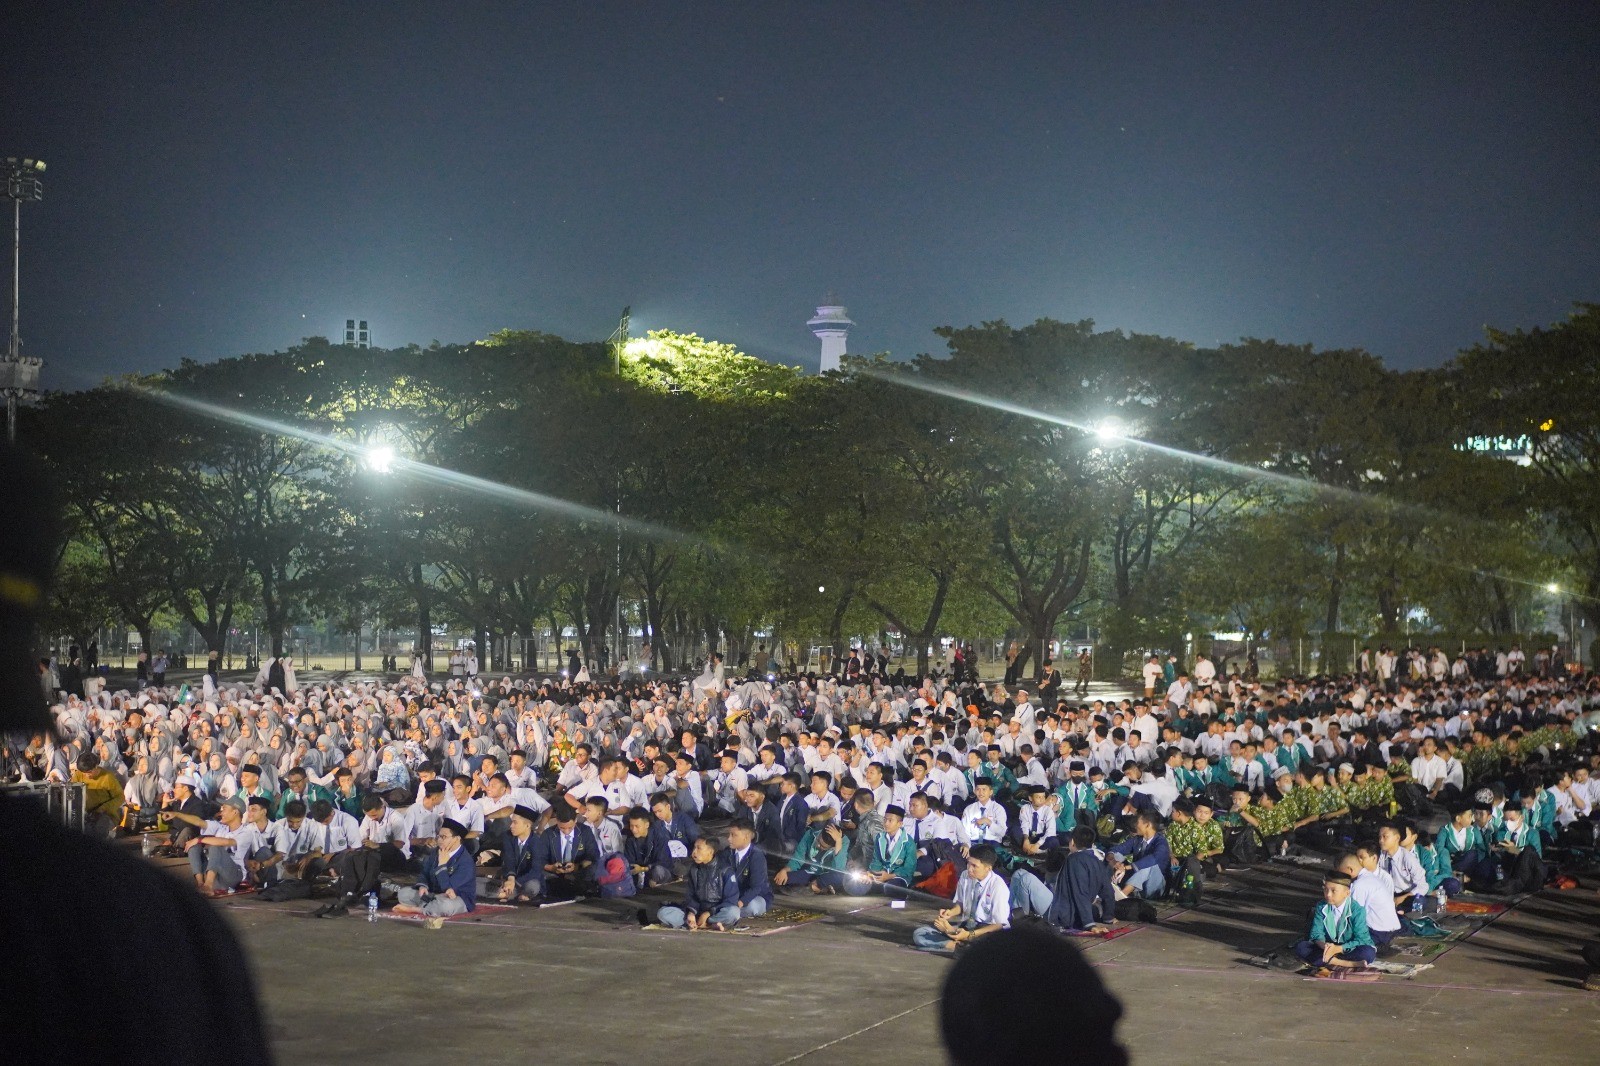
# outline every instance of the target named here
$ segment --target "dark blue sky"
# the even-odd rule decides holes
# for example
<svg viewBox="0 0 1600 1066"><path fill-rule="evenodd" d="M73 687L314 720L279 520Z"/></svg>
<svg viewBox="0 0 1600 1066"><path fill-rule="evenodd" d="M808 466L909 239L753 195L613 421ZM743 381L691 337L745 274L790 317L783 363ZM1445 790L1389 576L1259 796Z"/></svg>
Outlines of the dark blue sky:
<svg viewBox="0 0 1600 1066"><path fill-rule="evenodd" d="M630 302L637 327L692 329L763 355L815 363L816 344L802 324L826 290L834 288L857 321L852 352L942 350L932 326L1053 316L1213 343L1250 335L1368 348L1398 366L1438 363L1494 325L1545 324L1600 293L1600 30L1593 5L784 3L30 5L5 36L2 149L48 160L47 202L24 208L23 336L56 388L109 373L286 346L357 315L370 319L380 345L470 340L509 325L599 339Z"/></svg>

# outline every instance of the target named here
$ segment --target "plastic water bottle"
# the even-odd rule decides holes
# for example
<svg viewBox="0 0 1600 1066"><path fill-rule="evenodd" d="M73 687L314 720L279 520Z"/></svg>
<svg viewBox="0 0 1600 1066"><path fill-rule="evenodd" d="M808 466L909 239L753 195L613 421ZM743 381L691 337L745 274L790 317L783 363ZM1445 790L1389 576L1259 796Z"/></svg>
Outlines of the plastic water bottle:
<svg viewBox="0 0 1600 1066"><path fill-rule="evenodd" d="M367 921L374 922L378 919L379 899L378 894L375 890L368 893L367 902Z"/></svg>
<svg viewBox="0 0 1600 1066"><path fill-rule="evenodd" d="M1421 915L1423 908L1422 898L1420 893L1414 893L1411 898L1410 911L1413 915Z"/></svg>
<svg viewBox="0 0 1600 1066"><path fill-rule="evenodd" d="M1444 914L1446 910L1448 902L1448 894L1444 887L1440 886L1436 892L1436 901L1439 914Z"/></svg>

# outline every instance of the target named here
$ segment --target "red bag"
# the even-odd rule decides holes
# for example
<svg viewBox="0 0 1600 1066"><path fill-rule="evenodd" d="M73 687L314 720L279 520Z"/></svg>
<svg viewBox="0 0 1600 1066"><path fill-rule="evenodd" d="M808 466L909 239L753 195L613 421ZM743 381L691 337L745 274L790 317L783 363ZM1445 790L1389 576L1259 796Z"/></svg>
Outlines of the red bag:
<svg viewBox="0 0 1600 1066"><path fill-rule="evenodd" d="M920 891L953 900L959 880L959 874L954 864L950 862L944 862L934 873L924 880L915 883L913 887Z"/></svg>

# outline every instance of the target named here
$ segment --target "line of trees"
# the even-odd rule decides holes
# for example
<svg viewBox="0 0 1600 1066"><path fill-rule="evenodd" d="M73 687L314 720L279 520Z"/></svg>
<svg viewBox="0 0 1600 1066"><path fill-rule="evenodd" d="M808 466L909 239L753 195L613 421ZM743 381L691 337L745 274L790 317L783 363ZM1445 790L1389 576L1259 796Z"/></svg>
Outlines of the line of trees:
<svg viewBox="0 0 1600 1066"><path fill-rule="evenodd" d="M740 654L761 632L843 645L851 634L897 630L920 654L943 633L1015 637L1036 669L1047 643L1067 626L1095 625L1111 649L1179 646L1185 631L1221 629L1282 638L1334 632L1395 633L1419 606L1439 628L1488 638L1513 632L1559 581L1588 626L1600 616L1600 306L1586 305L1550 329L1497 333L1437 370L1394 371L1370 354L1250 339L1216 348L1054 320L939 329L949 351L904 362L852 358L840 373L813 378L693 335L657 332L628 344L618 367L608 346L513 330L474 344L377 351L311 339L287 351L230 358L48 396L23 426L57 473L71 521L51 613L56 631L81 638L107 624L138 630L148 648L157 625L186 624L218 652L241 623L259 624L277 655L291 625L330 620L346 630L407 617L425 654L437 623L473 630L486 648L496 635L573 627L592 658L615 640L618 615L651 633L656 668L677 669L687 648L709 645ZM1513 440L1526 462L1462 447L1471 437ZM382 447L403 460L388 475L360 458ZM1124 436L1094 431L1114 418Z"/></svg>

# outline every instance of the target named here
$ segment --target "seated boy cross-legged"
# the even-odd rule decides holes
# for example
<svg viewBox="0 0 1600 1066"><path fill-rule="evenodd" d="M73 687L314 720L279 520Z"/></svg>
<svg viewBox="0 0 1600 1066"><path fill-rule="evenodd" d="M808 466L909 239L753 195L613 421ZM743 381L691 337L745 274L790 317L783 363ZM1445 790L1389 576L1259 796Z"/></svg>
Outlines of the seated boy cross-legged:
<svg viewBox="0 0 1600 1066"><path fill-rule="evenodd" d="M662 906L658 912L658 920L669 927L699 931L711 930L724 931L737 923L741 915L737 872L731 863L725 862L709 838L702 837L695 841L691 851L691 864L685 874L685 895L682 904Z"/></svg>
<svg viewBox="0 0 1600 1066"><path fill-rule="evenodd" d="M424 858L422 868L413 886L394 885L399 901L394 909L396 913L421 915L429 920L430 927L437 928L444 918L474 910L476 903L476 866L465 846L467 826L447 817L442 820L437 830L437 849Z"/></svg>
<svg viewBox="0 0 1600 1066"><path fill-rule="evenodd" d="M1011 907L1009 886L995 870L998 855L990 844L976 844L969 851L966 871L961 875L951 907L940 910L932 926L919 926L913 933L913 945L919 949L932 951L951 950L1001 929L1009 928Z"/></svg>
<svg viewBox="0 0 1600 1066"><path fill-rule="evenodd" d="M1308 938L1297 943L1294 952L1318 976L1329 976L1335 969L1352 970L1363 968L1375 961L1375 950L1368 928L1365 910L1351 896L1351 877L1347 874L1337 871L1328 874L1324 881L1324 902L1318 905L1314 913Z"/></svg>

